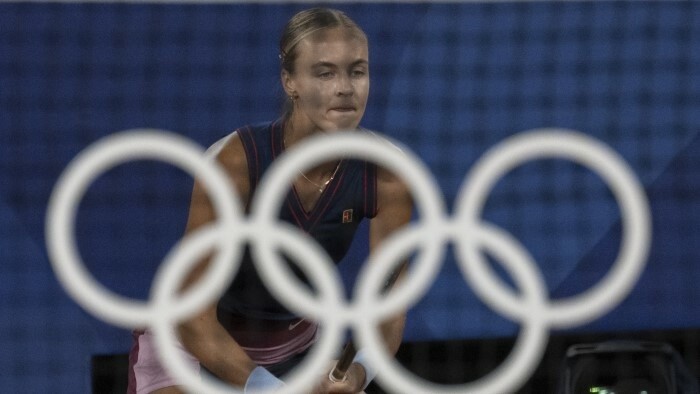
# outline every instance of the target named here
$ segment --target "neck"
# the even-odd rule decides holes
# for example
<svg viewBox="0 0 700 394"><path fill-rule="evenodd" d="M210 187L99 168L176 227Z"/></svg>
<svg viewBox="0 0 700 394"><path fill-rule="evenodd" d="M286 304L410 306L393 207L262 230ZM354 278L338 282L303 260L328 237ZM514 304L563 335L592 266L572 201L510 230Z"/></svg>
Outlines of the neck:
<svg viewBox="0 0 700 394"><path fill-rule="evenodd" d="M293 113L284 123L283 136L283 142L285 150L290 149L296 144L303 141L304 139L323 132L314 125L306 118L296 118ZM328 177L334 175L339 165L340 161L336 160L334 161L321 163L305 171L302 175L312 182L321 182Z"/></svg>
<svg viewBox="0 0 700 394"><path fill-rule="evenodd" d="M286 119L283 132L284 134L285 147L289 148L304 139L322 132L322 131L315 126L308 118L300 115L295 111Z"/></svg>

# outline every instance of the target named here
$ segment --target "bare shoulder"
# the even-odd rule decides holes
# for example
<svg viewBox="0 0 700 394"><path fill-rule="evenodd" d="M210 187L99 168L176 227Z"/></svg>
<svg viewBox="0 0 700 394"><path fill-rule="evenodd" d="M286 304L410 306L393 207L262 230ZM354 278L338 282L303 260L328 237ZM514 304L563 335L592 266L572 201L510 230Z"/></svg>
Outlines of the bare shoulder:
<svg viewBox="0 0 700 394"><path fill-rule="evenodd" d="M377 189L380 205L382 201L407 202L411 202L411 197L409 187L401 178L392 172L382 167L378 167L377 174Z"/></svg>
<svg viewBox="0 0 700 394"><path fill-rule="evenodd" d="M215 155L216 159L228 169L234 169L243 166L247 167L247 163L245 154L245 150L238 132L235 131L212 146L216 148ZM220 145L216 147L219 143Z"/></svg>
<svg viewBox="0 0 700 394"><path fill-rule="evenodd" d="M250 187L249 183L247 159L244 147L238 132L234 132L211 147L215 150L211 154L221 165L234 183L237 191L239 192L245 201L247 201Z"/></svg>
<svg viewBox="0 0 700 394"><path fill-rule="evenodd" d="M406 199L410 200L410 191L404 180L393 172L377 164L377 189L380 205L383 200ZM387 146L397 151L402 152L402 148L383 137L382 134L373 131L369 131L369 135L374 137L377 139L377 143Z"/></svg>

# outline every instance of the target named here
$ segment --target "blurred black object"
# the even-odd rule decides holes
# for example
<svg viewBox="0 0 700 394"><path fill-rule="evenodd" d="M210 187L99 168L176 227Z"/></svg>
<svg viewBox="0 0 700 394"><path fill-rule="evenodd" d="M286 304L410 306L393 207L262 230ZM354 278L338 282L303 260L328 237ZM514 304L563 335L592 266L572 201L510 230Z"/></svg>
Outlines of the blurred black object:
<svg viewBox="0 0 700 394"><path fill-rule="evenodd" d="M698 394L698 384L677 352L671 345L663 342L633 341L611 341L606 342L572 345L567 349L564 370L560 383L560 394Z"/></svg>

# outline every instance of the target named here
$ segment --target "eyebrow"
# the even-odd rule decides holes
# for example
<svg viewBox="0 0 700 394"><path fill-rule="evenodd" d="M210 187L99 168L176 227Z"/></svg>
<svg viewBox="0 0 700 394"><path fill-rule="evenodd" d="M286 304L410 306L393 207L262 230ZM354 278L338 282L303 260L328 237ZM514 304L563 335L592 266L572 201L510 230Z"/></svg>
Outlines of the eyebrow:
<svg viewBox="0 0 700 394"><path fill-rule="evenodd" d="M338 65L334 63L321 61L316 63L312 65L312 68L327 67L335 67ZM365 59L358 59L350 64L350 67L354 67L360 65L367 65L369 64L367 60Z"/></svg>

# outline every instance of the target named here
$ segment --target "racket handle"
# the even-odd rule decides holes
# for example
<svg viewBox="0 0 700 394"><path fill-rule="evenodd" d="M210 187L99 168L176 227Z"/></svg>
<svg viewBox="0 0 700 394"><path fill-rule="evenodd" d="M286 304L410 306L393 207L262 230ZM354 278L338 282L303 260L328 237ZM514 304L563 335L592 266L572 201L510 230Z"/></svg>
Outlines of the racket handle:
<svg viewBox="0 0 700 394"><path fill-rule="evenodd" d="M340 382L345 380L346 374L352 363L355 357L357 350L351 341L346 344L346 345L335 367L329 374L329 379L334 382ZM393 273L385 283L382 290L382 294L386 293L394 284L398 278L403 268L406 264L404 263L395 269Z"/></svg>
<svg viewBox="0 0 700 394"><path fill-rule="evenodd" d="M329 380L336 382L344 381L346 377L346 373L351 365L356 354L356 349L352 342L348 342L336 364L336 365L329 375Z"/></svg>

